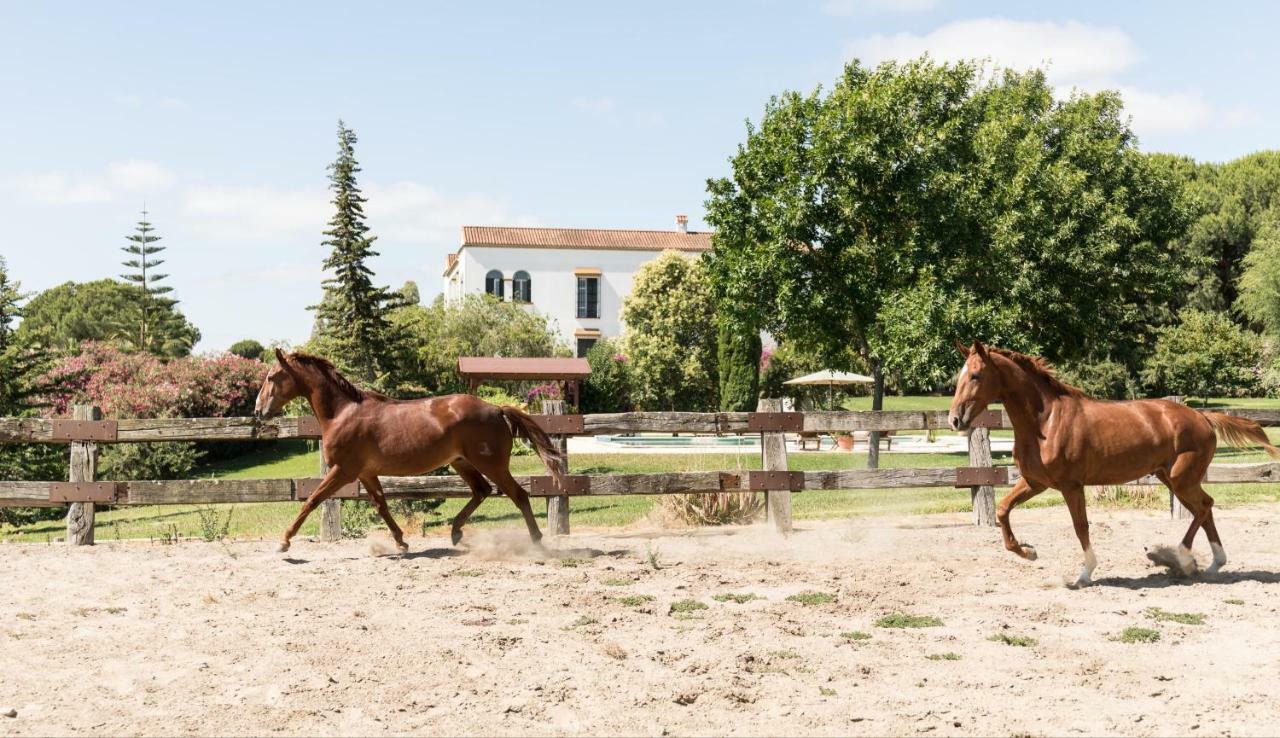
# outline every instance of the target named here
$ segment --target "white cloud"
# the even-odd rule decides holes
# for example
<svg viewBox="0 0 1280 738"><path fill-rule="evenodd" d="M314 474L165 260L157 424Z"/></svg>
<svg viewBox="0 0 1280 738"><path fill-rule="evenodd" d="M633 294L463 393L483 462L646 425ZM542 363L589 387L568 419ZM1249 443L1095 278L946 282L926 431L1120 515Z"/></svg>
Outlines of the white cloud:
<svg viewBox="0 0 1280 738"><path fill-rule="evenodd" d="M839 16L854 16L864 14L890 12L905 13L922 12L934 9L940 4L940 0L827 0L822 7L823 12L830 15Z"/></svg>
<svg viewBox="0 0 1280 738"><path fill-rule="evenodd" d="M332 213L329 192L324 189L282 189L269 187L208 186L187 189L182 195L182 209L192 226L205 234L233 240L262 240L287 235L319 236ZM402 181L389 184L370 183L363 188L368 199L365 210L372 232L382 237L437 245L455 245L461 224L496 223L520 225L537 224L531 218L512 215L503 203L483 195L445 196L429 186L413 181Z"/></svg>
<svg viewBox="0 0 1280 738"><path fill-rule="evenodd" d="M181 197L181 210L196 231L223 238L242 240L262 239L305 232L317 235L323 230L328 217L327 194L323 188L289 190L264 186L198 186L185 189Z"/></svg>
<svg viewBox="0 0 1280 738"><path fill-rule="evenodd" d="M599 114L604 114L612 112L615 106L615 101L611 96L588 97L581 96L573 98L571 102L573 107Z"/></svg>
<svg viewBox="0 0 1280 738"><path fill-rule="evenodd" d="M110 182L120 189L131 190L150 190L166 188L174 184L175 178L172 172L151 161L131 159L123 162L114 163L108 166L108 178Z"/></svg>
<svg viewBox="0 0 1280 738"><path fill-rule="evenodd" d="M105 173L88 175L81 174L71 175L60 172L50 172L19 177L12 181L17 190L26 195L29 200L42 204L59 205L79 205L111 202L124 193L150 192L172 186L176 176L156 163L143 160L128 160L107 165Z"/></svg>
<svg viewBox="0 0 1280 738"><path fill-rule="evenodd" d="M928 53L935 59L949 61L989 57L998 65L1022 69L1046 65L1049 77L1056 84L1070 84L1107 77L1130 66L1141 58L1137 45L1119 28L1096 26L1070 21L1065 23L1022 21L1000 18L985 18L958 21L940 27L926 34L902 33L891 35L874 35L855 40L846 47L846 56L859 58L870 65L889 59L910 59Z"/></svg>
<svg viewBox="0 0 1280 738"><path fill-rule="evenodd" d="M1259 118L1257 111L1245 105L1219 111L1199 90L1157 91L1138 88L1122 83L1121 76L1144 58L1135 41L1121 28L1076 22L1024 21L996 17L963 20L949 23L924 34L908 33L873 35L853 40L845 47L845 58L858 58L869 66L887 60L907 60L927 53L936 60L990 59L995 66L1019 69L1044 68L1049 82L1059 88L1057 94L1066 97L1073 88L1092 93L1104 89L1118 89L1138 134L1156 134L1253 125Z"/></svg>
<svg viewBox="0 0 1280 738"><path fill-rule="evenodd" d="M99 182L72 177L56 172L21 177L15 181L17 189L34 202L53 205L68 205L91 204L108 202L113 199L113 194L109 188Z"/></svg>

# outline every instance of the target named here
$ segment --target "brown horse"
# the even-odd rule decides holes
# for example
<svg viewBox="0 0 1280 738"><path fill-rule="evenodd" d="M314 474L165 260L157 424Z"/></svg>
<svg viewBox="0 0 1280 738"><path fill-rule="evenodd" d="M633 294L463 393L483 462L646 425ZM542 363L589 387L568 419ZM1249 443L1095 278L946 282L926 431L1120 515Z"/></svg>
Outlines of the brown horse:
<svg viewBox="0 0 1280 738"><path fill-rule="evenodd" d="M997 517L1007 549L1031 561L1037 557L1034 547L1018 543L1008 522L1011 509L1052 486L1062 492L1084 553L1084 565L1076 585L1088 585L1097 562L1090 543L1085 504L1085 485L1119 485L1153 473L1192 514L1192 522L1175 555L1177 565L1189 576L1196 568L1190 551L1196 532L1203 526L1214 556L1207 573L1215 573L1227 560L1212 515L1213 500L1200 484L1215 454L1218 435L1230 447L1261 446L1276 458L1280 453L1256 422L1219 413L1200 412L1168 400L1145 400L1122 402L1096 401L1057 379L1051 367L1041 359L975 342L972 349L956 342L965 358L950 408L949 423L954 430L964 430L992 402L1002 403L1014 427L1014 459L1021 474L1010 493L999 502Z"/></svg>
<svg viewBox="0 0 1280 738"><path fill-rule="evenodd" d="M400 401L355 386L339 374L328 360L300 353L287 354L277 349L278 365L267 372L255 404L255 418L264 419L278 414L286 403L297 397L306 397L320 423L325 459L330 467L319 485L304 503L299 515L286 531L279 551L288 551L291 540L313 509L343 486L359 480L402 551L408 551L401 531L388 509L378 477L418 475L451 464L474 494L452 523L452 540L455 545L461 540L461 527L492 489L489 479L520 508L532 540L538 543L542 537L525 491L508 471L513 438L522 437L531 442L559 486L563 490L562 457L552 441L531 416L511 406L498 407L468 394Z"/></svg>

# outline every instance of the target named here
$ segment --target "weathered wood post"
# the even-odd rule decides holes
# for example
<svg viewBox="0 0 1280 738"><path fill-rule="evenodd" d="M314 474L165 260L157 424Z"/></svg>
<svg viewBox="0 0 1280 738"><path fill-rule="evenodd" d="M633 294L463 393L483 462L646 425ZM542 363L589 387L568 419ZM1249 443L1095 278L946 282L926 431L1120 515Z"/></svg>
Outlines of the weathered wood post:
<svg viewBox="0 0 1280 738"><path fill-rule="evenodd" d="M550 535L566 535L570 534L569 515L569 498L566 494L547 498L547 524ZM542 400L542 412L546 415L564 415L566 408L564 400ZM552 439L562 458L561 471L568 474L567 451L567 437L562 435L553 435Z"/></svg>
<svg viewBox="0 0 1280 738"><path fill-rule="evenodd" d="M788 471L788 462L784 431L767 431L761 433L762 467L763 471ZM791 491L787 490L765 491L766 501L766 511L768 519L773 521L776 531L789 534L792 530L792 514ZM758 412L782 412L782 399L761 398L758 404Z"/></svg>
<svg viewBox="0 0 1280 738"><path fill-rule="evenodd" d="M94 545L95 505L91 502L74 502L69 504L66 520L66 542L71 545ZM98 444L90 441L72 441L70 446L69 482L94 482L99 454ZM102 415L100 407L85 405L77 405L72 408L74 420L93 421L101 420Z"/></svg>
<svg viewBox="0 0 1280 738"><path fill-rule="evenodd" d="M994 486L988 485L971 486L971 496L975 526L996 526ZM969 460L972 467L991 467L993 463L989 427L971 428L968 438Z"/></svg>
<svg viewBox="0 0 1280 738"><path fill-rule="evenodd" d="M332 497L321 503L320 537L321 541L337 541L342 539L342 524L341 520L342 500ZM325 457L323 442L321 439L318 443L320 460L319 467L321 478L328 472L328 466Z"/></svg>
<svg viewBox="0 0 1280 738"><path fill-rule="evenodd" d="M1189 510L1183 506L1171 489L1169 495L1169 506L1171 518L1176 519L1190 519L1191 515ZM1163 398L1167 400L1179 404L1186 404L1184 398L1178 395L1174 395Z"/></svg>

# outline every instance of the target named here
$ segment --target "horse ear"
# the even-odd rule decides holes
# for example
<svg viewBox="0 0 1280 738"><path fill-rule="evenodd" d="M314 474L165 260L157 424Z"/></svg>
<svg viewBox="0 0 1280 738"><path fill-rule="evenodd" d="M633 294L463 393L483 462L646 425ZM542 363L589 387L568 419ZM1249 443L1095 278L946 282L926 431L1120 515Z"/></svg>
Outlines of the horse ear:
<svg viewBox="0 0 1280 738"><path fill-rule="evenodd" d="M288 369L289 363L286 355L278 346L275 350L275 355L281 367Z"/></svg>
<svg viewBox="0 0 1280 738"><path fill-rule="evenodd" d="M954 339L954 344L963 357L967 358L970 353L970 348L958 339Z"/></svg>
<svg viewBox="0 0 1280 738"><path fill-rule="evenodd" d="M980 340L975 340L973 349L979 356L979 357L985 361L989 359L987 349Z"/></svg>

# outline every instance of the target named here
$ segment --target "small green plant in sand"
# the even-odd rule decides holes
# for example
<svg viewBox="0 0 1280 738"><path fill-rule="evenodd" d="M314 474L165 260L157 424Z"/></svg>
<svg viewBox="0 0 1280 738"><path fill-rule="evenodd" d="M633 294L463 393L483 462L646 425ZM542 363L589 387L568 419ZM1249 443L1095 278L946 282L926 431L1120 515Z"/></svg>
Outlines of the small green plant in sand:
<svg viewBox="0 0 1280 738"><path fill-rule="evenodd" d="M843 632L839 635L844 639L852 642L870 640L872 636L868 633L861 631L849 631L847 632Z"/></svg>
<svg viewBox="0 0 1280 738"><path fill-rule="evenodd" d="M1160 635L1159 631L1153 629L1140 627L1128 627L1112 640L1127 644L1142 643L1154 643L1160 640Z"/></svg>
<svg viewBox="0 0 1280 738"><path fill-rule="evenodd" d="M837 695L837 692L833 689L825 687L819 687L819 692L821 696L826 697L833 697Z"/></svg>
<svg viewBox="0 0 1280 738"><path fill-rule="evenodd" d="M671 603L669 610L669 614L677 615L682 614L688 615L700 610L709 609L706 604L696 600L691 599L687 599Z"/></svg>
<svg viewBox="0 0 1280 738"><path fill-rule="evenodd" d="M1200 625L1204 624L1205 618L1204 614L1192 613L1179 613L1166 611L1158 607L1152 607L1145 610L1147 617L1159 622L1173 622L1186 625Z"/></svg>
<svg viewBox="0 0 1280 738"><path fill-rule="evenodd" d="M786 598L787 601L799 603L805 605L816 605L827 604L835 602L836 598L833 594L822 592L810 591L791 595Z"/></svg>
<svg viewBox="0 0 1280 738"><path fill-rule="evenodd" d="M1001 633L990 636L987 640L1011 646L1020 647L1030 647L1036 645L1037 641L1033 638L1025 636L1005 634Z"/></svg>
<svg viewBox="0 0 1280 738"><path fill-rule="evenodd" d="M228 536L234 507L228 507L225 516L220 516L218 510L213 507L206 506L197 509L197 520L201 533L202 540L206 542L213 542L223 540Z"/></svg>
<svg viewBox="0 0 1280 738"><path fill-rule="evenodd" d="M485 573L481 570L475 569L462 569L454 572L454 576L467 577L481 577Z"/></svg>
<svg viewBox="0 0 1280 738"><path fill-rule="evenodd" d="M597 624L599 623L598 619L583 615L571 624L569 628L574 628Z"/></svg>
<svg viewBox="0 0 1280 738"><path fill-rule="evenodd" d="M627 578L610 578L602 580L603 585L615 587L630 586L634 584L634 580Z"/></svg>
<svg viewBox="0 0 1280 738"><path fill-rule="evenodd" d="M646 551L646 562L655 571L661 569L660 556L660 551L651 544L648 544Z"/></svg>
<svg viewBox="0 0 1280 738"><path fill-rule="evenodd" d="M875 624L880 628L914 628L939 627L944 624L942 620L933 616L920 616L901 613L896 613L880 617Z"/></svg>
<svg viewBox="0 0 1280 738"><path fill-rule="evenodd" d="M733 602L738 604L742 604L759 599L765 599L764 597L751 593L726 593L722 594L713 595L712 599L718 602Z"/></svg>
<svg viewBox="0 0 1280 738"><path fill-rule="evenodd" d="M943 653L936 653L927 655L926 658L932 661L956 661L961 660L961 656L959 654L952 652L947 652Z"/></svg>
<svg viewBox="0 0 1280 738"><path fill-rule="evenodd" d="M1245 601L1241 599L1233 598L1224 600L1224 604L1237 605L1244 605Z"/></svg>
<svg viewBox="0 0 1280 738"><path fill-rule="evenodd" d="M618 603L625 606L632 607L639 606L654 600L655 598L650 595L630 595L614 598Z"/></svg>
<svg viewBox="0 0 1280 738"><path fill-rule="evenodd" d="M583 559L568 557L559 560L560 566L567 568L576 568L586 563Z"/></svg>

